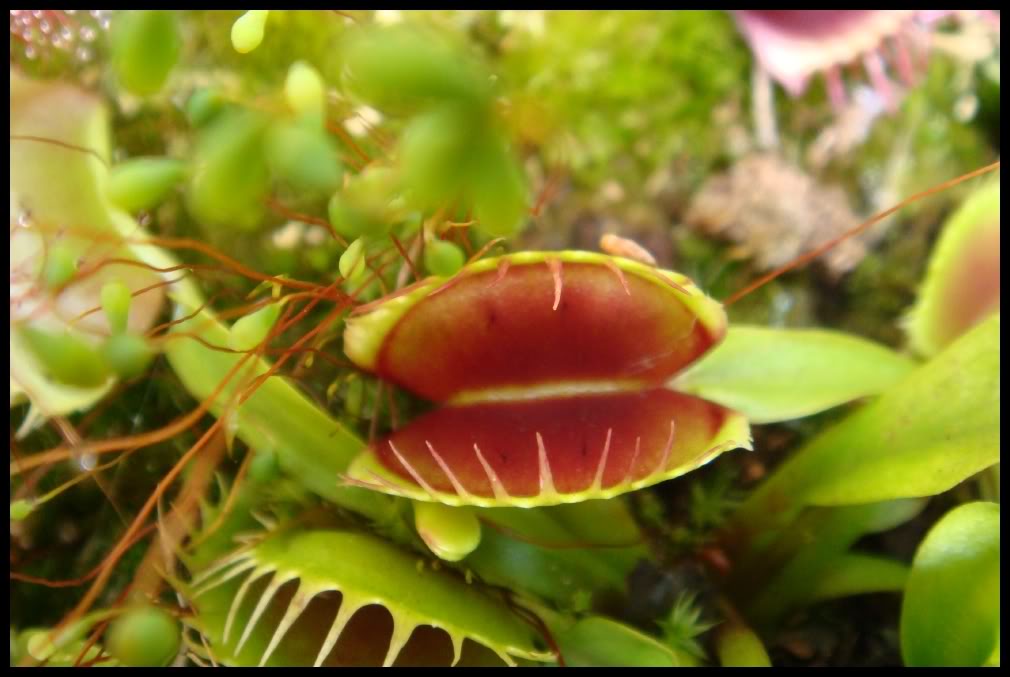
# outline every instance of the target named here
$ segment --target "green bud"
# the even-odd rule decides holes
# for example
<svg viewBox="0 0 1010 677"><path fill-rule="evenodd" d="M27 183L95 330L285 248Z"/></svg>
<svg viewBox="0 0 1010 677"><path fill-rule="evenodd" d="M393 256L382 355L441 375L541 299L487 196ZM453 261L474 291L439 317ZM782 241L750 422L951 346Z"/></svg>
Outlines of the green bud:
<svg viewBox="0 0 1010 677"><path fill-rule="evenodd" d="M53 289L60 288L72 279L78 268L77 264L78 258L75 248L65 242L56 242L46 253L44 272L44 279L48 288Z"/></svg>
<svg viewBox="0 0 1010 677"><path fill-rule="evenodd" d="M150 606L145 606L132 609L122 614L112 622L106 635L105 645L110 654L126 666L145 667L161 667L167 665L178 653L181 640L180 626L177 620L165 610Z"/></svg>
<svg viewBox="0 0 1010 677"><path fill-rule="evenodd" d="M147 96L157 93L163 86L180 56L182 45L181 33L174 12L163 10L132 10L119 15L113 20L111 40L111 59L119 84L128 91L139 96Z"/></svg>
<svg viewBox="0 0 1010 677"><path fill-rule="evenodd" d="M365 234L372 237L379 237L386 234L392 224L402 218L402 210L398 206L400 187L399 175L389 167L369 166L349 180L346 186L332 196L328 208L329 220L335 231L351 241Z"/></svg>
<svg viewBox="0 0 1010 677"><path fill-rule="evenodd" d="M112 333L121 333L127 330L129 313L132 300L132 294L130 288L120 280L114 280L104 284L101 290L101 305L107 317Z"/></svg>
<svg viewBox="0 0 1010 677"><path fill-rule="evenodd" d="M201 88L191 94L185 106L186 115L192 127L201 127L214 118L224 108L224 102L220 94L213 89Z"/></svg>
<svg viewBox="0 0 1010 677"><path fill-rule="evenodd" d="M33 510L33 503L26 499L19 499L10 503L10 521L23 521Z"/></svg>
<svg viewBox="0 0 1010 677"><path fill-rule="evenodd" d="M511 153L506 140L495 135L483 140L476 150L474 173L472 180L472 193L474 214L480 230L493 237L508 237L516 234L525 222L528 214L528 191L526 178L521 167Z"/></svg>
<svg viewBox="0 0 1010 677"><path fill-rule="evenodd" d="M328 213L329 221L335 232L350 240L356 239L372 230L372 223L366 214L349 204L342 193L336 192L330 199L328 205Z"/></svg>
<svg viewBox="0 0 1010 677"><path fill-rule="evenodd" d="M269 191L269 170L264 150L265 120L253 111L233 110L221 115L202 133L197 147L187 194L187 205L195 218L207 225L244 229L252 229L260 224L264 215L264 204Z"/></svg>
<svg viewBox="0 0 1010 677"><path fill-rule="evenodd" d="M365 271L365 264L364 238L359 238L352 242L341 256L338 265L341 276L348 280L355 280Z"/></svg>
<svg viewBox="0 0 1010 677"><path fill-rule="evenodd" d="M405 188L409 191L414 203L422 208L437 208L456 198L463 188L464 182L469 174L468 166L472 153L473 139L481 133L480 122L469 108L447 104L415 117L405 131L401 143L401 158Z"/></svg>
<svg viewBox="0 0 1010 677"><path fill-rule="evenodd" d="M230 329L228 339L228 345L233 350L244 352L254 350L266 339L280 314L281 308L281 303L272 303L256 311L237 320Z"/></svg>
<svg viewBox="0 0 1010 677"><path fill-rule="evenodd" d="M771 663L766 649L758 636L749 628L737 622L727 622L715 631L715 648L722 667L771 667Z"/></svg>
<svg viewBox="0 0 1010 677"><path fill-rule="evenodd" d="M113 167L109 176L109 197L114 204L128 212L134 213L151 209L165 200L176 185L186 177L187 165L182 161L165 157L144 157L126 161Z"/></svg>
<svg viewBox="0 0 1010 677"><path fill-rule="evenodd" d="M286 100L289 106L296 114L315 120L324 121L325 115L326 99L325 84L319 72L311 65L303 61L296 61L289 69L285 83L284 91Z"/></svg>
<svg viewBox="0 0 1010 677"><path fill-rule="evenodd" d="M395 113L408 113L437 100L450 100L462 102L472 107L485 107L492 96L491 80L481 67L459 50L454 49L434 36L406 27L361 30L346 45L344 56L346 85L350 90L376 107Z"/></svg>
<svg viewBox="0 0 1010 677"><path fill-rule="evenodd" d="M480 542L481 532L479 521L472 511L464 507L453 507L431 502L414 502L415 526L419 534L431 551L441 559L454 562L464 558L477 548Z"/></svg>
<svg viewBox="0 0 1010 677"><path fill-rule="evenodd" d="M303 122L302 124L292 123L285 123L275 126L269 134L267 151L271 168L275 175L287 181L295 188L309 192L328 193L334 191L340 184L342 176L342 167L335 143L323 130Z"/></svg>
<svg viewBox="0 0 1010 677"><path fill-rule="evenodd" d="M145 338L139 335L124 332L112 335L102 346L102 355L115 373L122 379L132 379L143 373L147 368L154 356L154 352Z"/></svg>
<svg viewBox="0 0 1010 677"><path fill-rule="evenodd" d="M251 480L258 484L265 484L276 478L279 472L279 466L277 457L275 453L269 449L254 451L254 456L250 462L249 471L249 476Z"/></svg>
<svg viewBox="0 0 1010 677"><path fill-rule="evenodd" d="M461 269L465 262L465 255L461 248L454 243L443 240L433 240L426 245L424 256L425 266L430 274L446 277L452 276Z"/></svg>
<svg viewBox="0 0 1010 677"><path fill-rule="evenodd" d="M84 650L87 643L83 636L94 624L94 615L76 621L60 629L50 628L34 628L23 631L18 639L18 643L28 655L37 661L46 661L47 665L54 667L70 667L80 658L85 662L97 658L100 653L100 647L94 645L86 653Z"/></svg>
<svg viewBox="0 0 1010 677"><path fill-rule="evenodd" d="M251 52L259 46L263 39L265 24L270 10L253 10L247 12L237 19L231 29L231 39L234 49L238 52L243 54Z"/></svg>
<svg viewBox="0 0 1010 677"><path fill-rule="evenodd" d="M71 386L90 388L103 385L109 377L110 373L100 353L88 343L82 339L65 332L51 332L31 327L22 327L19 332L31 351L41 364L42 368L48 377L55 381Z"/></svg>

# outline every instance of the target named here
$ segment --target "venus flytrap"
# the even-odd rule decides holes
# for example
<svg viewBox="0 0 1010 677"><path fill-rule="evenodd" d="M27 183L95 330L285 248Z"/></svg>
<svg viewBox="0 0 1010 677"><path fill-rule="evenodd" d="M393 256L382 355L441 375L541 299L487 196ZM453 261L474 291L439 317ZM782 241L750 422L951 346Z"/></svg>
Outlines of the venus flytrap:
<svg viewBox="0 0 1010 677"><path fill-rule="evenodd" d="M761 623L771 623L789 608L820 599L883 590L901 591L909 571L902 563L848 551L855 539L874 530L872 504L901 513L900 500L926 497L943 492L982 471L999 474L999 184L997 179L976 190L945 225L909 324L912 346L932 359L910 371L908 364L895 363L897 382L884 390L881 397L829 429L794 455L752 494L727 525L725 542L737 559L727 587ZM818 522L812 544L794 537L811 520ZM722 387L716 368L711 379L702 375L703 386ZM846 376L859 371L848 368Z"/></svg>
<svg viewBox="0 0 1010 677"><path fill-rule="evenodd" d="M236 20L232 27L231 34L231 39L234 49L238 52L243 54L251 52L259 46L263 40L266 22L269 14L269 10L252 10L246 12Z"/></svg>
<svg viewBox="0 0 1010 677"><path fill-rule="evenodd" d="M105 111L97 99L69 85L33 82L11 71L11 309L11 407L27 398L33 404L21 429L22 434L47 417L63 415L89 407L103 397L116 382L113 370L100 355L113 327L139 333L151 327L161 310L164 299L158 274L135 265L107 263L112 257L136 261L142 258L142 247L123 241L138 234L136 224L108 201L108 140ZM129 308L116 311L113 319L92 311L100 306L104 287L118 284L137 294ZM68 144L78 150L69 150L58 143Z"/></svg>

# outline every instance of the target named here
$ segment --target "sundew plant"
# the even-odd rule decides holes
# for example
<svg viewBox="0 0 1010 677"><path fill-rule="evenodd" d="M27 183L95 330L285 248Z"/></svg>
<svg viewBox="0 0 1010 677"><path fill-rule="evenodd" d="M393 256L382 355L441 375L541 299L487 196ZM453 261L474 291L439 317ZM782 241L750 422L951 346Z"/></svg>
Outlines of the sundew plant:
<svg viewBox="0 0 1010 677"><path fill-rule="evenodd" d="M998 666L1000 662L1000 277L999 12L920 10L630 11L10 10L10 666Z"/></svg>

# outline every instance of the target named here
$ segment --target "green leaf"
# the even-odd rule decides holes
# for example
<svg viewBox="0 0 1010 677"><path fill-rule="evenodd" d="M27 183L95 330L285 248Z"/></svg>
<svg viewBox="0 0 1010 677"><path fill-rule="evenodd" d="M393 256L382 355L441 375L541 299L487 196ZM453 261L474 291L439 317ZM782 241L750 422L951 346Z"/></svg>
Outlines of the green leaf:
<svg viewBox="0 0 1010 677"><path fill-rule="evenodd" d="M909 666L981 666L990 660L999 643L1000 627L1000 506L994 503L976 502L957 507L945 515L928 534L916 554L907 586L901 617L901 643L904 660Z"/></svg>
<svg viewBox="0 0 1010 677"><path fill-rule="evenodd" d="M566 665L572 667L676 667L698 665L693 658L679 653L637 630L612 620L597 616L590 616L579 621L569 628L556 634L556 638Z"/></svg>
<svg viewBox="0 0 1010 677"><path fill-rule="evenodd" d="M771 662L763 643L756 633L741 622L728 621L715 632L715 643L721 666L726 667L771 667Z"/></svg>
<svg viewBox="0 0 1010 677"><path fill-rule="evenodd" d="M587 501L535 509L511 508L479 508L476 512L483 525L480 547L468 556L465 563L489 583L536 594L564 608L582 609L597 596L619 594L624 588L627 577L640 560L648 556L641 533L622 500Z"/></svg>
<svg viewBox="0 0 1010 677"><path fill-rule="evenodd" d="M138 96L148 96L157 93L164 85L180 57L182 49L182 35L175 12L160 10L135 10L119 14L112 25L111 48L112 64L121 87Z"/></svg>
<svg viewBox="0 0 1010 677"><path fill-rule="evenodd" d="M103 247L100 256L121 259L142 259L154 249L136 243L145 234L130 216L114 208L108 196L109 179L108 162L110 144L107 111L100 99L76 87L57 81L33 81L12 70L10 76L10 186L12 223L22 213L30 216L28 227L11 230L11 267L30 267L44 249L64 250L71 260L86 253L95 257L97 241L110 242L109 237L128 237L132 242ZM162 276L134 265L99 265L79 291L45 301L60 313L33 311L29 318L12 318L10 335L11 405L31 397L32 408L19 433L26 432L46 417L63 415L90 407L109 391L115 380L106 379L94 387L78 387L47 378L43 367L17 329L23 322L48 331L63 329L92 342L96 328L101 333L103 327L88 326L90 319L70 325L66 320L100 304L97 292L109 280L121 281L133 291L152 287ZM145 331L159 314L164 292L154 288L133 298L130 326L133 331ZM26 292L25 285L12 286L12 314L18 297ZM189 289L193 283L186 279L173 286L177 290ZM60 280L75 287L75 280ZM101 261L92 257L92 266Z"/></svg>
<svg viewBox="0 0 1010 677"><path fill-rule="evenodd" d="M914 368L913 361L873 342L843 333L820 330L779 329L736 325L730 327L724 342L676 379L673 385L676 389L719 403L743 413L755 423L768 423L807 416L858 398L879 393L894 384Z"/></svg>
<svg viewBox="0 0 1010 677"><path fill-rule="evenodd" d="M839 580L847 575L843 570L849 563L849 549L866 534L888 531L914 517L925 504L920 498L867 504L827 508L808 508L786 528L774 533L778 537L763 546L759 543L748 552L736 558L730 579L726 583L726 588L751 622L760 628L771 627L788 612L824 598L844 594L858 594L892 588L894 572L879 572L891 577L878 581L860 577L860 571L849 572L849 580Z"/></svg>
<svg viewBox="0 0 1010 677"><path fill-rule="evenodd" d="M810 601L832 599L867 593L901 591L904 587L909 571L906 565L893 559L860 553L848 553L836 557L830 568L823 572L810 595Z"/></svg>
<svg viewBox="0 0 1010 677"><path fill-rule="evenodd" d="M151 209L164 201L179 182L183 180L188 170L186 163L176 159L165 157L152 156L135 158L116 165L110 172L109 183L109 198L117 206L128 212L133 213Z"/></svg>
<svg viewBox="0 0 1010 677"><path fill-rule="evenodd" d="M377 108L390 113L414 112L436 101L458 101L468 106L480 108L486 106L492 92L491 81L481 66L460 50L432 33L403 26L372 28L359 31L344 45L345 86L352 92Z"/></svg>
<svg viewBox="0 0 1010 677"><path fill-rule="evenodd" d="M764 523L769 516L768 507L777 504L773 519L790 519L782 505L848 505L940 494L1000 460L1000 317L998 313L969 332L874 401L809 443L748 499L741 511L745 522Z"/></svg>
<svg viewBox="0 0 1010 677"><path fill-rule="evenodd" d="M239 437L257 452L274 452L282 469L301 480L309 489L340 505L377 519L387 517L390 504L386 497L360 488L343 486L339 478L353 457L360 452L363 444L354 434L319 408L288 382L277 376L265 379L242 405L236 405L237 397L251 385L253 379L266 373L269 363L255 356L246 357L247 365L233 372L243 355L215 350L189 337L191 331L212 346L228 346L230 333L210 312L203 310L188 320L174 326L171 337L164 343L164 353L185 387L201 401L215 393L222 381L229 380L213 400L211 411L218 416L234 416ZM177 318L192 315L193 309L181 302L177 309Z"/></svg>
<svg viewBox="0 0 1010 677"><path fill-rule="evenodd" d="M998 179L989 182L974 192L948 220L930 261L930 265L915 308L911 314L908 330L911 343L916 351L927 356L933 355L1000 306L1000 183Z"/></svg>

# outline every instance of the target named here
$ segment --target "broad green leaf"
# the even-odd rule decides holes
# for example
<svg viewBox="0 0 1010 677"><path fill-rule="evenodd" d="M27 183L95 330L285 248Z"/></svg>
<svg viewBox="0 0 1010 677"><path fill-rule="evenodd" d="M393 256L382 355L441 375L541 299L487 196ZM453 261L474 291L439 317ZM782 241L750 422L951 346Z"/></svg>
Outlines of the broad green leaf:
<svg viewBox="0 0 1010 677"><path fill-rule="evenodd" d="M820 576L810 597L812 601L838 598L861 594L880 592L897 592L903 589L909 573L908 566L892 559L878 556L858 553L847 553L836 558L829 569Z"/></svg>
<svg viewBox="0 0 1010 677"><path fill-rule="evenodd" d="M72 85L55 81L34 81L13 70L10 74L10 182L11 262L10 401L12 407L28 398L33 406L18 434L24 433L46 418L86 409L103 397L116 382L112 377L97 383L73 385L49 378L16 327L28 325L51 332L68 332L94 345L106 330L105 319L98 313L70 325L67 320L99 305L100 289L113 279L134 291L149 287L162 277L138 266L111 264L78 281L62 279L58 296L37 294L36 276L46 249L64 251L72 262L86 254L92 266L103 258L140 258L140 246L115 243L114 236L138 238L144 234L130 217L112 207L108 198L108 163L110 143L107 111L100 99ZM137 331L147 330L160 312L164 294L157 288L136 296L129 316L130 329Z"/></svg>
<svg viewBox="0 0 1010 677"><path fill-rule="evenodd" d="M754 631L742 623L728 621L715 632L715 647L722 667L771 667L771 662L763 643Z"/></svg>
<svg viewBox="0 0 1010 677"><path fill-rule="evenodd" d="M901 618L901 643L904 660L909 666L980 666L990 661L999 642L1000 628L1000 505L992 503L977 502L960 506L947 513L930 531L916 553L906 589Z"/></svg>
<svg viewBox="0 0 1010 677"><path fill-rule="evenodd" d="M1000 183L998 179L987 183L970 195L945 224L940 240L935 249L917 303L910 316L908 330L912 346L920 354L932 356L992 312L1000 309Z"/></svg>
<svg viewBox="0 0 1010 677"><path fill-rule="evenodd" d="M595 595L602 592L617 593L622 592L627 577L639 561L648 556L641 533L622 500L610 499L532 509L514 508L480 508L475 511L483 525L481 545L464 561L490 583L525 590L550 600L564 608L577 609L591 603Z"/></svg>
<svg viewBox="0 0 1010 677"><path fill-rule="evenodd" d="M919 498L828 508L808 508L785 529L775 532L777 538L762 547L759 543L743 556L737 558L726 588L750 621L760 628L773 626L786 612L828 597L894 589L894 572L878 570L863 575L859 567L868 566L850 559L849 549L867 534L888 531L917 515L925 503ZM872 577L876 574L887 576L878 580Z"/></svg>
<svg viewBox="0 0 1010 677"><path fill-rule="evenodd" d="M761 523L767 519L769 506L778 502L777 517L786 518L782 505L851 505L899 498L931 496L945 491L1000 460L1000 317L998 312L959 339L934 359L921 366L878 398L818 437L802 449L749 499L742 509L746 522Z"/></svg>
<svg viewBox="0 0 1010 677"><path fill-rule="evenodd" d="M766 423L804 417L858 398L876 394L891 386L913 369L915 362L883 346L848 334L823 330L779 329L737 325L730 327L722 344L677 378L673 385L678 390L716 402L745 414L753 423Z"/></svg>
<svg viewBox="0 0 1010 677"><path fill-rule="evenodd" d="M698 662L689 656L678 652L633 628L609 619L597 616L590 616L579 621L570 628L554 633L566 665L570 667L668 667L695 666Z"/></svg>

